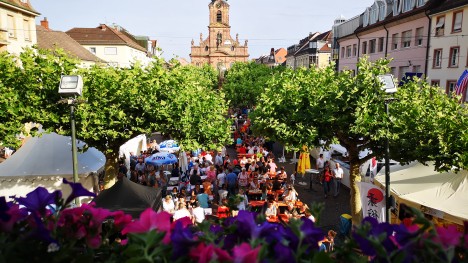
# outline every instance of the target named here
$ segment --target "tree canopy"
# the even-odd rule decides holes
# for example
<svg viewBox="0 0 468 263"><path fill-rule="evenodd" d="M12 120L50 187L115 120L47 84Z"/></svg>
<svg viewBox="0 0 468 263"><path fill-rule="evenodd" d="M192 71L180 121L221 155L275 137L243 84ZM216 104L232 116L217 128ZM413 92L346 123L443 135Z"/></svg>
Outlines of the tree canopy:
<svg viewBox="0 0 468 263"><path fill-rule="evenodd" d="M258 64L254 62L243 63L237 62L225 73L225 81L222 86L224 91L226 94L226 98L229 102L229 106L232 108L250 108L253 106L257 105L257 100L266 87L266 83L270 79L273 72L277 72L282 70L282 67L272 69L262 64Z"/></svg>
<svg viewBox="0 0 468 263"><path fill-rule="evenodd" d="M184 67L179 65L167 64L161 59L144 68L137 63L129 68L119 68L98 66L78 69L75 60L69 59L63 51L27 50L18 58L3 53L0 57L0 90L2 94L0 98L0 131L1 141L10 145L17 142L16 135L22 132L25 122L41 123L45 129L53 130L63 134L70 134L69 109L67 105L57 103L60 99L58 88L61 75L70 74L81 74L84 84L82 99L86 102L78 104L75 111L77 137L105 153L107 160L106 171L108 175L114 176L119 147L127 140L138 135L159 131L179 141L183 150L192 150L198 148L213 149L226 143L229 137L229 124L225 117L227 109L223 93L215 89L217 76L214 70L205 68L199 69L190 66Z"/></svg>
<svg viewBox="0 0 468 263"><path fill-rule="evenodd" d="M397 93L393 95L396 100L391 104L389 117L385 112L384 101L388 96L381 88L382 84L376 76L389 72L388 61L380 59L373 64L363 58L358 65L359 70L354 77L349 71L335 72L332 67L293 70L288 68L280 74L276 74L267 82L267 86L251 116L254 132L274 138L296 149L303 145L318 146L320 141L331 142L336 140L347 149L350 163L351 201L353 220L358 220L361 216L361 206L356 182L360 181L359 166L371 158L383 159L386 137L390 140L391 158L404 163L416 160L423 162L434 160L440 170L448 169L455 165L461 168L468 167L467 156L468 128L467 109L459 105L457 101L447 96L437 87L432 87L422 80L410 82L400 87ZM371 150L364 156L359 154L365 150Z"/></svg>

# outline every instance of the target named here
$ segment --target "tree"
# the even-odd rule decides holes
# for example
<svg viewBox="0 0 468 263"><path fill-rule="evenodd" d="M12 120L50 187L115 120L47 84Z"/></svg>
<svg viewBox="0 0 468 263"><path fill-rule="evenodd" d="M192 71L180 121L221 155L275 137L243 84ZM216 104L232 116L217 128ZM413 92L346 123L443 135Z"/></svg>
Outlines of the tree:
<svg viewBox="0 0 468 263"><path fill-rule="evenodd" d="M227 113L227 105L225 101L223 92L216 89L217 81L217 75L213 68L209 66L201 68L190 66L184 66L176 65L169 69L170 82L166 86L165 92L157 97L158 103L155 105L158 109L159 115L157 116L159 125L159 129L162 133L167 134L176 139L184 150L193 150L201 148L210 149L216 149L227 144L230 139L230 125L229 121L226 117Z"/></svg>
<svg viewBox="0 0 468 263"><path fill-rule="evenodd" d="M224 117L227 111L222 92L215 91L216 73L212 69L175 66L167 65L163 60L157 60L144 69L138 63L129 68L120 68L96 66L84 69L78 69L75 62L62 51L31 50L24 53L18 58L2 55L0 59L1 78L0 87L2 93L0 97L0 130L1 140L11 145L17 142L16 135L23 131L23 123L28 122L40 123L46 129L69 135L70 131L69 107L65 105L56 103L60 100L58 89L61 74L81 74L84 84L82 99L86 102L77 105L75 110L77 138L83 140L91 147L95 147L106 155L106 181L111 184L116 172L119 147L129 139L140 134L149 134L154 131L161 131L179 140L188 149L199 147L208 148L225 144L229 136L229 123Z"/></svg>
<svg viewBox="0 0 468 263"><path fill-rule="evenodd" d="M449 98L436 87L432 87L420 80L403 85L394 96L396 100L390 106L390 116L385 115L384 100L388 97L381 89L381 84L377 76L389 71L387 65L389 61L381 60L371 63L364 59L359 62L357 75L352 77L351 72L335 72L332 66L321 69L313 68L294 71L289 69L280 75L275 75L268 83L268 87L262 95L255 110L251 115L254 132L275 138L296 148L300 147L304 144L318 146L320 141L332 142L336 140L347 149L350 163L351 203L353 222L358 223L362 214L359 192L356 183L360 181L359 166L373 157L380 159L384 158L385 139L389 137L391 148L391 158L404 163L416 160L424 163L431 160L435 161L439 169L447 169L454 165L461 168L468 167L467 155L468 129L467 109L459 105L456 100ZM366 150L370 150L366 156L359 156Z"/></svg>
<svg viewBox="0 0 468 263"><path fill-rule="evenodd" d="M244 63L237 62L226 72L225 81L223 84L223 89L226 94L226 99L230 102L229 106L232 108L243 108L245 107L250 108L257 104L257 100L266 87L267 80L270 79L272 73L281 70L283 67L272 69L262 64L258 64L254 62Z"/></svg>
<svg viewBox="0 0 468 263"><path fill-rule="evenodd" d="M57 122L59 117L56 113L59 108L58 102L60 98L58 91L61 75L71 74L76 68L77 61L68 57L66 53L62 50L56 50L52 52L42 50L26 49L18 57L5 52L0 54L0 140L3 144L14 148L18 147L21 141L16 138L21 134L27 135L29 131L25 130L25 124L32 122L46 125Z"/></svg>

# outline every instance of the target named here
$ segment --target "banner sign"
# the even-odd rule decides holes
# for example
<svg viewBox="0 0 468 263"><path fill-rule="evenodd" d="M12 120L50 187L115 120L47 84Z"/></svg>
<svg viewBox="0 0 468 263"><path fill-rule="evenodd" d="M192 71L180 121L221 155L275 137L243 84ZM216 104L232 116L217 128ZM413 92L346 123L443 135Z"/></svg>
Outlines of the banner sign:
<svg viewBox="0 0 468 263"><path fill-rule="evenodd" d="M380 222L385 222L385 195L383 191L375 185L368 183L362 182L358 182L357 184L359 188L361 197L363 217L372 217L376 219Z"/></svg>

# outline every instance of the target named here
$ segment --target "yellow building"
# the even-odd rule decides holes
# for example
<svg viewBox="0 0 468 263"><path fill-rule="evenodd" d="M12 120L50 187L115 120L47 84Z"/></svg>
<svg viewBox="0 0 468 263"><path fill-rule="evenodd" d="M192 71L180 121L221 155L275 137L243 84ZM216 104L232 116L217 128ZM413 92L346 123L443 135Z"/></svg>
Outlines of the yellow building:
<svg viewBox="0 0 468 263"><path fill-rule="evenodd" d="M36 38L36 32L35 19L39 14L30 4L29 0L4 0L0 2L0 52L7 51L14 54L18 54L22 52L24 48L32 46L37 43Z"/></svg>
<svg viewBox="0 0 468 263"><path fill-rule="evenodd" d="M230 33L229 14L229 4L224 0L213 0L209 5L209 12L210 20L208 36L205 40L202 34L200 34L200 43L196 47L193 39L192 41L190 58L191 57L191 65L201 66L207 63L218 69L229 69L234 62L247 62L249 58L248 49L248 42L246 39L244 45L239 44L238 33L235 39L232 38Z"/></svg>

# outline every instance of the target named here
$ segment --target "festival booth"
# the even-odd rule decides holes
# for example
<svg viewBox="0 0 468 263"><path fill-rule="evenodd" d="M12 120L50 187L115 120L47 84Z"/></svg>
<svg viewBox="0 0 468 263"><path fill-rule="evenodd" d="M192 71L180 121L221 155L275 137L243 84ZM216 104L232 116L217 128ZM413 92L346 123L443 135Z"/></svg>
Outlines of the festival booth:
<svg viewBox="0 0 468 263"><path fill-rule="evenodd" d="M124 177L124 178L116 182L113 186L99 194L93 201L96 205L96 207L100 207L113 211L121 210L127 214L131 214L133 218L139 218L140 214L147 208L151 208L156 211L160 210L162 204L161 189L157 189L141 185L133 182Z"/></svg>
<svg viewBox="0 0 468 263"><path fill-rule="evenodd" d="M11 157L0 164L0 196L6 196L7 200L12 195L23 196L40 186L44 187L50 192L57 190L61 190L64 197L68 196L72 190L69 186L62 183L64 177L73 183L73 170L71 144L71 138L53 133L44 133L39 137L34 137L27 139L24 145L14 154ZM79 182L87 189L92 192L98 192L98 174L103 171L106 160L105 156L95 148L91 147L82 152L80 151L85 145L85 143L77 140L78 156L78 168Z"/></svg>
<svg viewBox="0 0 468 263"><path fill-rule="evenodd" d="M391 194L396 199L397 207L396 215L400 221L403 217L405 212L404 205L416 208L432 218L435 223L440 225L451 224L456 224L462 227L464 221L468 221L468 171L464 170L457 173L451 172L446 172L440 173L434 170L434 165L431 164L428 166L415 162L409 165L403 166L392 166L390 175L391 179L390 184ZM377 177L375 178L374 183L384 190L385 183L385 169L382 169Z"/></svg>

